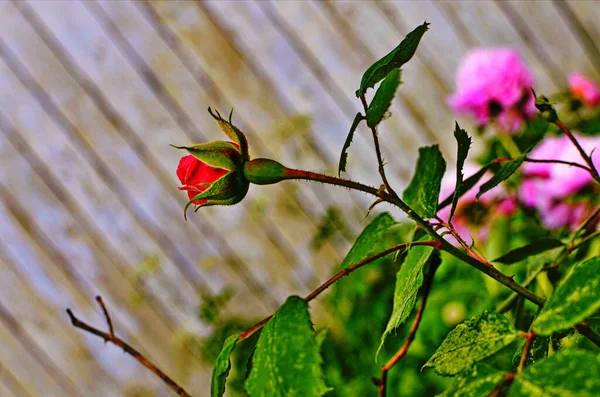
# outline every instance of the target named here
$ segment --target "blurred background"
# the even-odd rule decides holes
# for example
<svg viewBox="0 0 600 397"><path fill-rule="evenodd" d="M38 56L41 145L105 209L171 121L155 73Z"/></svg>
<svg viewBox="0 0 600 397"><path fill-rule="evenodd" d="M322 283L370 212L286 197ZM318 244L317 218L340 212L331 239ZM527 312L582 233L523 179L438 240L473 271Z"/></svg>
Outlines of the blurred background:
<svg viewBox="0 0 600 397"><path fill-rule="evenodd" d="M508 46L517 49L534 74L539 92L564 91L568 72L576 71L600 80L600 3L596 1L543 2L539 1L407 1L399 2L261 1L163 2L86 0L82 1L1 1L0 12L0 396L165 396L171 393L159 379L122 351L72 327L64 310L70 307L82 321L107 329L94 297L101 294L111 313L117 334L140 350L196 397L208 395L212 362L221 345L210 340L220 325L238 322L242 328L274 311L290 294L306 295L336 270L364 223L369 197L317 184L287 182L274 186L252 187L246 199L236 206L205 208L183 220L183 207L188 200L174 173L182 153L168 144L185 145L223 138L206 109L210 106L226 114L233 108L233 122L248 135L252 157L272 157L289 166L336 174L340 150L355 113L362 109L354 94L365 68L396 46L405 34L426 20L432 24L412 61L403 68L403 84L381 133L388 173L396 186L403 187L410 178L419 146L439 143L448 163L455 161L454 116L446 104L460 59L474 46ZM350 152L347 176L376 186L380 184L369 136L360 128ZM329 322L328 307L313 303L313 320L321 327ZM472 129L474 123L462 119L462 126Z"/></svg>

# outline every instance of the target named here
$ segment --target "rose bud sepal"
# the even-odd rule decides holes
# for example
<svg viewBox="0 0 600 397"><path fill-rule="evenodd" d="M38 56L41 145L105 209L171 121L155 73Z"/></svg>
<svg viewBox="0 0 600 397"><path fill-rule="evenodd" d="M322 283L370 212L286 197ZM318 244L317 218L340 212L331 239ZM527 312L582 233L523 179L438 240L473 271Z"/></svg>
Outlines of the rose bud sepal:
<svg viewBox="0 0 600 397"><path fill-rule="evenodd" d="M205 186L210 185L209 188L195 196L188 202L184 208L184 218L190 205L199 200L206 200L205 202L196 205L195 211L203 207L219 205L231 205L239 203L245 196L249 189L249 183L243 177L240 172L235 171L231 171L212 183L201 184L200 186Z"/></svg>
<svg viewBox="0 0 600 397"><path fill-rule="evenodd" d="M228 120L223 119L220 114L217 110L212 110L209 106L208 110L212 117L214 118L221 129L233 142L239 146L239 150L241 154L244 161L249 161L249 154L248 143L246 138L244 134L236 127L231 123L231 121L233 110L230 113Z"/></svg>

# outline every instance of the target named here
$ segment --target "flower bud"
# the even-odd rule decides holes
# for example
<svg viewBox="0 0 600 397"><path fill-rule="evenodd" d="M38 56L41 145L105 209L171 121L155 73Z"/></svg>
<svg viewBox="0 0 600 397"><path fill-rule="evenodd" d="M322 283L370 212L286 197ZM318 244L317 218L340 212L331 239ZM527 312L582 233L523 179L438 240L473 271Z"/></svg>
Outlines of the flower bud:
<svg viewBox="0 0 600 397"><path fill-rule="evenodd" d="M177 174L183 186L178 189L186 190L190 199L184 210L184 217L188 207L192 204L197 205L196 210L203 206L222 205L232 205L241 201L248 192L249 183L243 175L244 163L249 160L247 140L240 130L233 126L230 121L223 119L218 112L213 113L209 107L209 111L223 131L234 142L222 141L214 141L207 143L190 146L172 146L176 148L186 150L191 154L182 158L177 169Z"/></svg>

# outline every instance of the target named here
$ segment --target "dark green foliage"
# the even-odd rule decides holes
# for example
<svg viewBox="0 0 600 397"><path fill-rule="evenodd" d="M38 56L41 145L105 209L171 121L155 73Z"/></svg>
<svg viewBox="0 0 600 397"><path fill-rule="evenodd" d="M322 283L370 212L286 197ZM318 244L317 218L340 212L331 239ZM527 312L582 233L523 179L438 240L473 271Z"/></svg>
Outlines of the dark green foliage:
<svg viewBox="0 0 600 397"><path fill-rule="evenodd" d="M341 265L341 268L345 268L366 258L372 253L377 242L381 241L388 229L396 223L389 213L385 212L377 215L358 237L350 251L344 259Z"/></svg>
<svg viewBox="0 0 600 397"><path fill-rule="evenodd" d="M281 397L293 396L320 397L328 391L324 381L321 358L310 319L307 303L301 297L291 296L275 314L262 330L252 360L252 367L246 383L246 390L250 396Z"/></svg>
<svg viewBox="0 0 600 397"><path fill-rule="evenodd" d="M419 148L419 157L417 161L416 170L410 183L403 193L403 200L411 207L422 217L430 218L436 216L441 183L446 167L446 163L437 145Z"/></svg>
<svg viewBox="0 0 600 397"><path fill-rule="evenodd" d="M555 248L564 246L564 243L556 239L547 238L538 240L524 246L514 249L502 256L494 260L493 262L497 262L505 264L513 264L521 261L527 258Z"/></svg>
<svg viewBox="0 0 600 397"><path fill-rule="evenodd" d="M510 395L514 397L537 397L541 396L556 397L596 397L600 388L600 355L576 349L565 349L534 364L526 367L524 371L517 375L510 389Z"/></svg>
<svg viewBox="0 0 600 397"><path fill-rule="evenodd" d="M488 365L482 363L478 363L460 373L457 377L454 385L443 393L438 397L473 397L488 396L496 386L497 384L501 383L507 374L497 370Z"/></svg>
<svg viewBox="0 0 600 397"><path fill-rule="evenodd" d="M600 309L600 257L595 257L575 265L567 276L560 284L549 299L533 324L533 328L536 333L543 335L549 335L555 332L567 329L584 320Z"/></svg>
<svg viewBox="0 0 600 397"><path fill-rule="evenodd" d="M483 194L492 189L513 175L522 164L526 157L527 156L523 155L515 159L502 163L500 169L496 172L492 178L483 184L481 186L477 194L477 198L480 198Z"/></svg>
<svg viewBox="0 0 600 397"><path fill-rule="evenodd" d="M355 131L360 123L364 118L364 117L360 112L356 114L354 119L349 132L343 146L340 158L338 169L338 174L346 171L347 160L348 154L347 152L352 142Z"/></svg>
<svg viewBox="0 0 600 397"><path fill-rule="evenodd" d="M445 375L455 375L477 362L490 356L511 343L518 337L516 330L505 317L498 313L486 311L479 316L470 319L459 325L450 332L437 351L425 365L425 367L432 367L439 373Z"/></svg>
<svg viewBox="0 0 600 397"><path fill-rule="evenodd" d="M367 89L372 87L387 76L390 71L399 68L410 60L414 54L423 35L428 29L429 23L426 22L419 26L407 35L403 41L392 51L369 67L362 77L360 87L356 92L357 97L364 95Z"/></svg>
<svg viewBox="0 0 600 397"><path fill-rule="evenodd" d="M452 197L452 205L448 222L450 222L453 216L460 196L464 178L463 169L472 141L470 137L465 130L461 129L456 121L454 136L457 142L457 154L456 181L454 193Z"/></svg>
<svg viewBox="0 0 600 397"><path fill-rule="evenodd" d="M380 123L391 104L397 89L401 83L401 69L394 69L389 72L379 87L367 110L367 124L370 128L374 128Z"/></svg>
<svg viewBox="0 0 600 397"><path fill-rule="evenodd" d="M415 246L410 249L402 266L396 276L396 285L394 295L392 312L386 328L381 338L381 342L376 355L377 356L383 346L388 335L404 323L415 307L418 291L423 283L424 276L423 274L424 268L434 253L434 248L426 246Z"/></svg>
<svg viewBox="0 0 600 397"><path fill-rule="evenodd" d="M460 189L458 193L457 200L469 190L475 186L483 176L487 172L491 166L489 163L488 165L484 166L478 171L474 174L462 182ZM455 191L445 199L438 205L438 209L445 207L453 202L455 195L456 191Z"/></svg>
<svg viewBox="0 0 600 397"><path fill-rule="evenodd" d="M227 338L217 359L213 370L211 386L211 397L219 397L223 396L227 377L231 368L230 356L237 342L239 334L233 334Z"/></svg>

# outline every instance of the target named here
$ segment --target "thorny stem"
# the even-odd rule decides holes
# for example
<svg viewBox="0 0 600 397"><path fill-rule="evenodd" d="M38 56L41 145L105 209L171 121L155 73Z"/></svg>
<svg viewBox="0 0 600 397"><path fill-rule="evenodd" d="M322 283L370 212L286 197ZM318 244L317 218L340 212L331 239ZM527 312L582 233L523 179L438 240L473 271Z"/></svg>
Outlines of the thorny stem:
<svg viewBox="0 0 600 397"><path fill-rule="evenodd" d="M373 138L376 153L378 164L378 169L383 182L388 192L395 198L400 198L397 194L393 189L388 181L385 173L383 157L382 156L376 127L370 127ZM360 96L360 98L362 104L366 115L368 110L368 105L364 94Z"/></svg>
<svg viewBox="0 0 600 397"><path fill-rule="evenodd" d="M500 393L505 388L512 383L516 376L516 374L512 373L508 374L506 374L505 379L501 383L496 386L488 396L489 397L497 397Z"/></svg>
<svg viewBox="0 0 600 397"><path fill-rule="evenodd" d="M494 267L485 263L454 246L442 238L436 231L431 224L418 215L414 210L398 197L394 197L388 193L366 185L353 181L308 171L292 169L287 169L285 179L300 179L316 181L324 183L348 188L368 193L398 207L412 219L428 234L433 238L442 242L440 250L445 251L472 266L506 286L525 298L539 306L544 305L545 299L534 294L530 291L516 283L512 278L502 273Z"/></svg>
<svg viewBox="0 0 600 397"><path fill-rule="evenodd" d="M409 243L404 243L396 245L364 259L340 271L333 276L318 287L303 299L308 303L313 300L333 284L345 276L349 275L356 270L376 260L386 256L391 253L405 249L406 249L412 246L430 246L436 248L440 248L440 242L437 240L431 240L427 241L420 241ZM257 323L239 336L238 341L244 340L248 338L253 334L260 329L271 319L273 315L270 315Z"/></svg>
<svg viewBox="0 0 600 397"><path fill-rule="evenodd" d="M600 176L590 156L586 153L577 140L571 132L561 121L557 119L554 123L571 141L575 146L584 160L585 160L589 167L591 171L592 175L596 182L600 183Z"/></svg>
<svg viewBox="0 0 600 397"><path fill-rule="evenodd" d="M192 397L187 392L141 353L120 338L115 336L110 315L101 297L97 295L96 300L100 306L105 316L106 321L109 328L109 333L104 332L97 329L80 320L74 315L70 309L66 310L73 326L104 339L105 342L110 342L123 349L123 351L129 354L139 362L159 377L180 397Z"/></svg>
<svg viewBox="0 0 600 397"><path fill-rule="evenodd" d="M538 159L528 158L528 157L524 159L524 162L537 163L549 163L562 164L571 166L582 169L590 173L591 173L593 177L593 171L589 168L579 163L560 160Z"/></svg>
<svg viewBox="0 0 600 397"><path fill-rule="evenodd" d="M589 340L595 344L596 346L600 347L600 335L593 330L586 322L582 322L574 327L577 332L584 336Z"/></svg>
<svg viewBox="0 0 600 397"><path fill-rule="evenodd" d="M459 234L454 227L451 222L446 222L440 218L436 217L442 227L445 227L448 231L459 243L467 253L473 257L481 262L493 267L493 265L485 258L473 250L463 238Z"/></svg>
<svg viewBox="0 0 600 397"><path fill-rule="evenodd" d="M523 335L524 336L526 340L522 355L517 371L520 373L522 372L525 366L527 358L529 354L533 340L536 336L535 332L531 331L530 332Z"/></svg>
<svg viewBox="0 0 600 397"><path fill-rule="evenodd" d="M408 335L406 341L388 362L382 367L380 379L373 379L378 388L379 397L386 397L387 376L388 372L405 356L414 340L422 318L423 316L428 296L432 286L436 268L431 269L422 287L422 300Z"/></svg>

